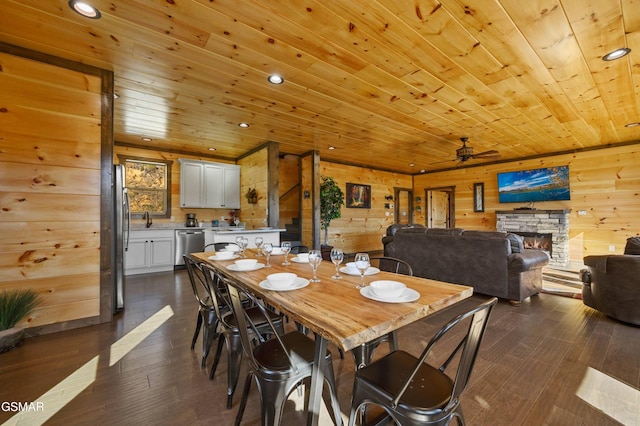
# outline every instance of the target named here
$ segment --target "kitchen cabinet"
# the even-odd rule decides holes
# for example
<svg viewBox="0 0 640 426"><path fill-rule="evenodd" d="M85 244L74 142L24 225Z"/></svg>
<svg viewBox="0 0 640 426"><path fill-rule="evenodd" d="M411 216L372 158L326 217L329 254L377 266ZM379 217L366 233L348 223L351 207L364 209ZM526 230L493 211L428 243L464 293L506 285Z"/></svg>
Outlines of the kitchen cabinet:
<svg viewBox="0 0 640 426"><path fill-rule="evenodd" d="M240 208L240 166L236 165L193 160L180 159L181 167L180 199L182 208L224 208L235 209Z"/></svg>
<svg viewBox="0 0 640 426"><path fill-rule="evenodd" d="M132 231L130 234L128 249L125 253L125 275L129 275L153 272L168 271L173 270L175 245L173 230L152 230L148 231Z"/></svg>

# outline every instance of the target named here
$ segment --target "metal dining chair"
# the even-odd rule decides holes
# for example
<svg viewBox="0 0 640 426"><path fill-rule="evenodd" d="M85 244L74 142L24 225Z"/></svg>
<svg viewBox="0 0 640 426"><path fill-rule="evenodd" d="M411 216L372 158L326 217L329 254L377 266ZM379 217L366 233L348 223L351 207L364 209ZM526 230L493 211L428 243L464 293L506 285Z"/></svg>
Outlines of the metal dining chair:
<svg viewBox="0 0 640 426"><path fill-rule="evenodd" d="M315 348L315 342L302 333L294 331L283 334L277 333L269 316L269 310L251 293L230 280L222 278L222 282L227 285L233 311L237 318L243 350L249 361L249 370L245 383L242 398L235 422L236 426L240 424L248 398L252 382L255 381L260 394L261 410L261 424L265 426L280 425L284 405L290 393L306 378L310 377L312 372ZM241 303L243 296L254 302L273 329L273 339L266 340L256 332L252 333L260 342L256 345L252 345L249 330L256 330L255 320L243 312ZM324 359L325 365L325 380L329 386L334 421L338 426L342 424L334 376L331 354L328 350Z"/></svg>
<svg viewBox="0 0 640 426"><path fill-rule="evenodd" d="M208 296L208 304L215 314L215 320L207 323L212 325L204 328L203 345L207 345L206 350L203 346L203 368L213 340L217 335L218 339L214 360L210 372L210 379L213 379L220 360L223 346L227 348L228 371L227 408L231 408L233 396L238 382L243 351L240 341L237 322L231 308L229 299L225 287L220 287L220 277L213 268L193 257L184 255L190 278L192 277L198 287L204 288ZM254 319L257 331L268 338L272 331L264 320L260 311L243 300L243 308L250 317ZM270 312L270 318L278 331L283 332L283 324L280 315Z"/></svg>
<svg viewBox="0 0 640 426"><path fill-rule="evenodd" d="M404 351L397 350L358 370L355 374L352 403L350 411L349 426L353 426L361 407L370 404L381 406L385 411L398 425L448 425L455 417L460 425L464 425L464 419L460 402L460 398L468 383L487 324L491 311L498 301L494 297L452 320L439 330L427 345L420 356L416 357ZM435 367L426 362L427 358L445 335L456 328L464 327L468 323L468 330L442 365ZM457 360L457 369L453 378L444 372L453 360ZM448 342L440 346L450 346Z"/></svg>
<svg viewBox="0 0 640 426"><path fill-rule="evenodd" d="M352 350L356 367L360 368L369 363L373 356L374 352L381 343L388 340L389 346L389 350L393 351L398 349L397 342L397 332L393 331L372 341L366 343ZM413 271L410 265L405 261L390 257L371 257L370 261L371 267L376 267L382 271L413 276Z"/></svg>
<svg viewBox="0 0 640 426"><path fill-rule="evenodd" d="M205 368L207 359L213 339L217 336L217 330L220 316L222 312L216 312L221 309L215 301L210 288L199 265L200 261L186 254L183 257L194 295L198 305L198 311L195 331L192 340L191 349L194 349L202 327L204 325L202 332L203 345L201 367Z"/></svg>
<svg viewBox="0 0 640 426"><path fill-rule="evenodd" d="M296 246L292 246L291 249L290 254L294 254L305 253L309 252L309 247L302 245L294 245Z"/></svg>
<svg viewBox="0 0 640 426"><path fill-rule="evenodd" d="M205 245L203 251L205 252L209 251L213 248L214 251L218 251L225 250L227 245L232 245L236 246L238 245L234 242L220 242L216 243L212 243Z"/></svg>

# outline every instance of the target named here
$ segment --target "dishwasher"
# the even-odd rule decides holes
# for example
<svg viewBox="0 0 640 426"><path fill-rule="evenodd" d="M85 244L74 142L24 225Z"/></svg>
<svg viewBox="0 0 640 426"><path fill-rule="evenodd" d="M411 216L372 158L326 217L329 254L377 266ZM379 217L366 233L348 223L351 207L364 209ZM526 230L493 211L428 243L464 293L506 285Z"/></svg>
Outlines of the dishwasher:
<svg viewBox="0 0 640 426"><path fill-rule="evenodd" d="M204 230L196 229L192 230L175 230L175 257L174 266L178 267L180 266L184 266L184 262L183 255L192 253L201 252L203 251L205 241Z"/></svg>

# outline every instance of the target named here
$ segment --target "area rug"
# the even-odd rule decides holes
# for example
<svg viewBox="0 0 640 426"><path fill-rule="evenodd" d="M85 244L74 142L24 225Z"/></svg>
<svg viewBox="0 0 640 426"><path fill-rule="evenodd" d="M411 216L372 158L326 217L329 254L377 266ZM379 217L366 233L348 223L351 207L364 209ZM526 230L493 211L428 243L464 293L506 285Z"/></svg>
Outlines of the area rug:
<svg viewBox="0 0 640 426"><path fill-rule="evenodd" d="M562 271L545 268L543 271L543 275L542 292L571 298L582 299L582 283L577 272L573 271Z"/></svg>
<svg viewBox="0 0 640 426"><path fill-rule="evenodd" d="M582 299L582 294L581 290L573 287L560 284L544 280L543 279L542 289L542 293L552 294L560 296L569 297L577 299Z"/></svg>

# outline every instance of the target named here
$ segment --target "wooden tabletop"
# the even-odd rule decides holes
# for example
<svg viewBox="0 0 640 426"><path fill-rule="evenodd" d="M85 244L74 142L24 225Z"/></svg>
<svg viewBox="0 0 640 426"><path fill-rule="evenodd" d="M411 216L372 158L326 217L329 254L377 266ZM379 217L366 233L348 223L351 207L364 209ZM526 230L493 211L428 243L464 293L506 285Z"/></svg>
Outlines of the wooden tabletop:
<svg viewBox="0 0 640 426"><path fill-rule="evenodd" d="M360 277L341 273L342 280L334 280L330 277L335 273L335 267L331 262L323 261L319 267L317 275L322 281L296 290L288 291L276 291L264 289L259 285L270 274L280 272L292 272L303 278L310 279L312 275L312 267L308 264L294 263L288 266L281 265L285 256L271 256L270 262L273 267L244 272L234 272L226 267L234 264L235 260L218 261L209 259L215 252L192 253L195 257L210 264L222 274L232 280L249 287L253 292L284 313L291 319L301 324L347 351L434 313L473 295L472 287L447 283L433 280L384 272L365 277L365 285L375 280L385 279L399 281L420 293L420 297L413 302L399 303L388 303L372 300L363 296L356 287L360 281ZM265 263L265 257L255 257L255 252L248 250L246 256L256 258L261 263Z"/></svg>

